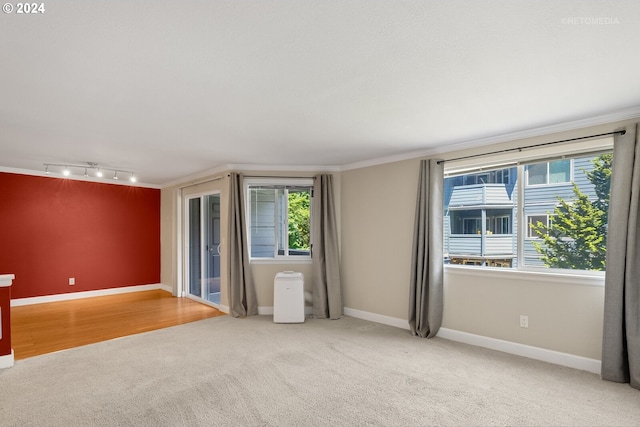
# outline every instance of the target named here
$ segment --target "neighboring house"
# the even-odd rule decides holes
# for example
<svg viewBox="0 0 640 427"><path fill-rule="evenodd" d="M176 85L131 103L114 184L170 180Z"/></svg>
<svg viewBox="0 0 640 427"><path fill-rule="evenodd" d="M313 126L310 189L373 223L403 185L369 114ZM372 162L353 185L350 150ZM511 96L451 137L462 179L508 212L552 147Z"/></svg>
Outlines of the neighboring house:
<svg viewBox="0 0 640 427"><path fill-rule="evenodd" d="M522 219L526 225L523 248L523 263L528 266L544 266L532 242L539 239L529 224L540 222L547 224L552 221L554 208L560 198L568 201L574 197L573 182L577 184L580 190L591 198L595 197L594 187L588 179L585 172L592 170L594 156L553 160L525 165L453 176L445 179L444 188L444 242L445 264L476 265L495 267L516 267L518 260L517 252L518 242L518 192L524 190ZM525 185L518 185L518 171L521 167Z"/></svg>

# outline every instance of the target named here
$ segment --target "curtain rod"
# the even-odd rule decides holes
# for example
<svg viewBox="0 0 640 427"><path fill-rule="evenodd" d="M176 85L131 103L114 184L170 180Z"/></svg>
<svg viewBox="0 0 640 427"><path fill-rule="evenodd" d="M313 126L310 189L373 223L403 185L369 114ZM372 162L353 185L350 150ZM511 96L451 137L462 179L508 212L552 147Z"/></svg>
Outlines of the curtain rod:
<svg viewBox="0 0 640 427"><path fill-rule="evenodd" d="M273 175L269 176L249 175L244 175L243 178L264 178L293 179L315 179L315 176L309 177L286 176L279 176Z"/></svg>
<svg viewBox="0 0 640 427"><path fill-rule="evenodd" d="M626 132L626 130L617 131L574 138L543 143L532 145L530 146L513 148L500 150L491 152L465 156L460 157L447 160L441 160L437 161L437 164L441 164L447 161L453 161L466 159L485 156L488 155L497 154L516 151L522 151L526 149L534 148L538 147L551 145L560 143L571 142L579 140L594 138L613 135L617 134L624 135Z"/></svg>

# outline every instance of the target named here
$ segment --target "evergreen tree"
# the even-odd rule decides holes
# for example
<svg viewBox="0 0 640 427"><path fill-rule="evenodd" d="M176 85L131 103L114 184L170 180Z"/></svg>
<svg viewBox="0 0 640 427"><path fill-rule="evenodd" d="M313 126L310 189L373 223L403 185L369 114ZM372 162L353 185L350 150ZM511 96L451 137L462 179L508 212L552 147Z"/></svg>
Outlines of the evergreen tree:
<svg viewBox="0 0 640 427"><path fill-rule="evenodd" d="M573 183L574 199L567 201L558 197L558 204L555 208L548 225L539 222L530 226L541 239L543 243L533 242L536 251L542 255L542 259L546 266L554 268L585 270L605 270L606 254L606 243L612 160L612 154L608 153L597 157L592 160L594 167L591 171L583 171L594 186L596 198L591 200Z"/></svg>

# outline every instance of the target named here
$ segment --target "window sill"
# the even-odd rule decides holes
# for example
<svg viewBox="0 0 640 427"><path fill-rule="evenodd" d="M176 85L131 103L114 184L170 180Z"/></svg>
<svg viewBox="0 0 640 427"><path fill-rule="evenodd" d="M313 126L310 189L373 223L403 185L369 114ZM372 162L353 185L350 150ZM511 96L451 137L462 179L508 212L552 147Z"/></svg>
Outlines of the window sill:
<svg viewBox="0 0 640 427"><path fill-rule="evenodd" d="M575 272L577 273L541 271L537 270L513 269L471 266L461 266L445 265L444 272L448 275L477 277L479 276L503 279L507 278L521 280L569 284L577 285L598 286L604 286L604 282L605 278L604 273L596 272Z"/></svg>
<svg viewBox="0 0 640 427"><path fill-rule="evenodd" d="M573 185L571 181L568 182L554 183L534 184L526 184L525 188L528 189L540 188L559 187L565 187L569 188Z"/></svg>
<svg viewBox="0 0 640 427"><path fill-rule="evenodd" d="M281 258L255 258L249 260L250 264L258 264L256 265L264 264L282 264L280 265L289 264L311 264L313 259L307 258L303 259Z"/></svg>

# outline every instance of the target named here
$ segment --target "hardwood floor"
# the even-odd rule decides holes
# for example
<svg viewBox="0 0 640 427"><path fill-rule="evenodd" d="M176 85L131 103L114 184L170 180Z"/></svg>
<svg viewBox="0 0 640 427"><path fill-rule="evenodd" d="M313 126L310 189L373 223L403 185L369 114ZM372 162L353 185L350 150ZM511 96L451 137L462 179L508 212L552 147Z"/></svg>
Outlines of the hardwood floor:
<svg viewBox="0 0 640 427"><path fill-rule="evenodd" d="M166 291L159 290L114 295L15 307L11 309L12 346L16 360L111 339L223 315L219 310L186 298L176 298Z"/></svg>

